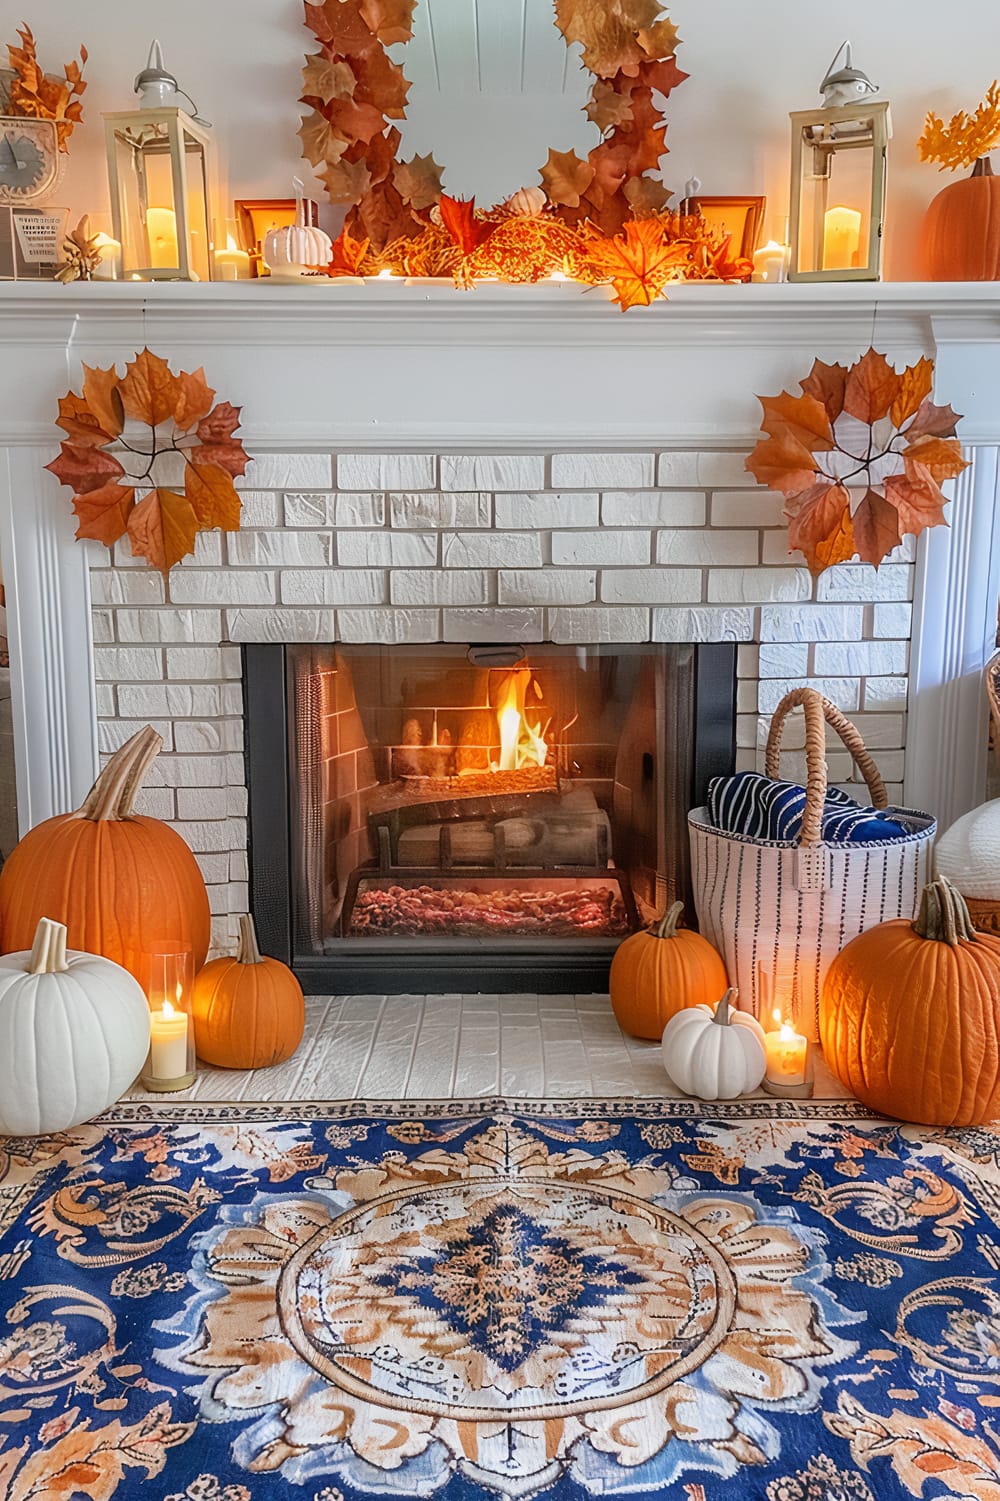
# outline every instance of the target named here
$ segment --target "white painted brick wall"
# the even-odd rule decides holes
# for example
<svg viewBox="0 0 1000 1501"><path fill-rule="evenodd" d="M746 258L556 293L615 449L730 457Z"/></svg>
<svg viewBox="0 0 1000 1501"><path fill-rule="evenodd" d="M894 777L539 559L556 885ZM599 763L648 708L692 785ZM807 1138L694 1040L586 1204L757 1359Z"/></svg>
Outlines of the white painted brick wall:
<svg viewBox="0 0 1000 1501"><path fill-rule="evenodd" d="M243 531L199 534L195 555L174 569L167 581L133 557L126 539L110 553L94 545L92 570L99 749L105 757L146 721L156 724L166 743L148 778L144 807L174 825L195 849L209 885L215 945L231 944L235 917L247 905L246 795L239 643L257 641L417 642L514 640L578 643L678 640L739 642L737 690L739 765L760 765L771 712L786 690L807 681L855 716L895 794L904 774L908 644L912 624L913 548L902 547L878 570L852 563L811 579L800 553L789 554L781 498L756 486L737 452L680 451L516 454L258 454L241 484ZM831 775L855 789L849 757L831 740ZM801 715L786 726L786 767L802 756Z"/></svg>

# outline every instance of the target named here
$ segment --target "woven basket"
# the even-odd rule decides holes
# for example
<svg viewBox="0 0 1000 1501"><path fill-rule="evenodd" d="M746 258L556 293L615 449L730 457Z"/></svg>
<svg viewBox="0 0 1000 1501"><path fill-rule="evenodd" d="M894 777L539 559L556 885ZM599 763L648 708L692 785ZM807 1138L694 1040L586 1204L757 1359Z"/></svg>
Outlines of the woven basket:
<svg viewBox="0 0 1000 1501"><path fill-rule="evenodd" d="M739 1005L759 1016L769 997L762 995L761 974L770 975L788 1011L788 998L796 994L795 1022L806 1035L817 1038L820 994L826 969L843 946L865 929L892 918L915 916L924 884L930 879L932 845L936 827L932 816L906 812L920 827L905 837L866 844L826 843L820 835L828 781L825 725L833 726L864 776L875 809L887 807L886 788L857 728L834 705L812 688L798 688L786 695L774 712L766 749L765 772L771 779L779 777L782 728L791 710L801 706L806 718L806 796L800 841L766 840L722 831L711 825L706 808L693 809L688 818L696 910L701 931L722 953L731 984L739 989Z"/></svg>

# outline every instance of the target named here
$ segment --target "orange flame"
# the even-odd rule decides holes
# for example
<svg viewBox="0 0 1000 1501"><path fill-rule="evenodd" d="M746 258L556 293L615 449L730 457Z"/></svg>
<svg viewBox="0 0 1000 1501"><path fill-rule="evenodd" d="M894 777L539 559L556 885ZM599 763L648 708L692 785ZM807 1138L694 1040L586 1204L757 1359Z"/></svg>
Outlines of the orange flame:
<svg viewBox="0 0 1000 1501"><path fill-rule="evenodd" d="M500 736L500 757L494 769L502 771L516 770L528 766L544 766L549 750L544 737L551 721L530 723L525 710L525 697L528 685L535 683L529 670L507 672L495 698L494 703Z"/></svg>

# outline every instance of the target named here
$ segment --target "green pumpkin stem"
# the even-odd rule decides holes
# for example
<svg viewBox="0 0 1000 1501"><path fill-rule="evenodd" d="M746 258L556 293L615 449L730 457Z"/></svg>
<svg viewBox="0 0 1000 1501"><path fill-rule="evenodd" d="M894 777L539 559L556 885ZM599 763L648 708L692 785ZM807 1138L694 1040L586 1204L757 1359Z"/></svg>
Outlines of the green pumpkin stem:
<svg viewBox="0 0 1000 1501"><path fill-rule="evenodd" d="M46 973L62 973L68 969L66 958L66 946L67 930L64 924L42 916L37 926L32 947L28 972L34 975Z"/></svg>
<svg viewBox="0 0 1000 1501"><path fill-rule="evenodd" d="M739 991L734 987L730 987L716 1005L713 1015L713 1023L720 1025L730 1025L730 1008L735 1009L735 1001Z"/></svg>
<svg viewBox="0 0 1000 1501"><path fill-rule="evenodd" d="M680 918L683 912L684 904L680 901L676 901L668 909L659 923L652 926L651 931L659 938L673 938L677 933Z"/></svg>
<svg viewBox="0 0 1000 1501"><path fill-rule="evenodd" d="M93 821L113 821L126 819L133 816L135 798L153 761L162 747L163 739L152 727L147 725L128 740L109 760L99 775L78 812L79 817Z"/></svg>
<svg viewBox="0 0 1000 1501"><path fill-rule="evenodd" d="M263 962L263 957L259 948L253 920L250 915L244 914L238 919L239 935L236 957L238 964L258 964Z"/></svg>
<svg viewBox="0 0 1000 1501"><path fill-rule="evenodd" d="M960 942L974 942L978 940L965 900L954 885L943 874L923 888L919 915L912 925L916 934L925 939L944 942L956 947Z"/></svg>

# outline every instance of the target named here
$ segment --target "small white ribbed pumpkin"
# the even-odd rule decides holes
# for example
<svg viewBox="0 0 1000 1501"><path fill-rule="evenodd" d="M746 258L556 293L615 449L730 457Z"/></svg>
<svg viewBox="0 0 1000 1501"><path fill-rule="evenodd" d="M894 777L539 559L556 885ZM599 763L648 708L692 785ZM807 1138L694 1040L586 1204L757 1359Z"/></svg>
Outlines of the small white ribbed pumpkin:
<svg viewBox="0 0 1000 1501"><path fill-rule="evenodd" d="M518 189L507 201L507 207L514 216L529 218L536 218L541 216L548 203L547 195L541 188L535 186Z"/></svg>
<svg viewBox="0 0 1000 1501"><path fill-rule="evenodd" d="M946 876L963 896L986 901L1000 899L1000 799L995 799L969 811L961 817L939 838L934 854L936 874Z"/></svg>
<svg viewBox="0 0 1000 1501"><path fill-rule="evenodd" d="M38 925L32 950L4 955L0 960L0 1133L19 1136L40 1135L68 1129L92 1118L117 1100L139 1074L149 1048L149 1009L143 989L123 967L99 956L66 950L66 925L42 917Z"/></svg>
<svg viewBox="0 0 1000 1501"><path fill-rule="evenodd" d="M325 268L332 258L332 241L324 231L306 223L303 197L304 185L297 177L293 182L296 200L296 217L294 225L284 226L268 231L264 238L263 247L264 260L275 279L297 280L319 267Z"/></svg>
<svg viewBox="0 0 1000 1501"><path fill-rule="evenodd" d="M736 992L731 988L714 1008L703 1004L686 1008L671 1018L664 1030L661 1045L664 1068L675 1085L685 1093L707 1101L733 1099L758 1087L764 1077L766 1065L765 1036L763 1029L754 1017L729 1004Z"/></svg>

